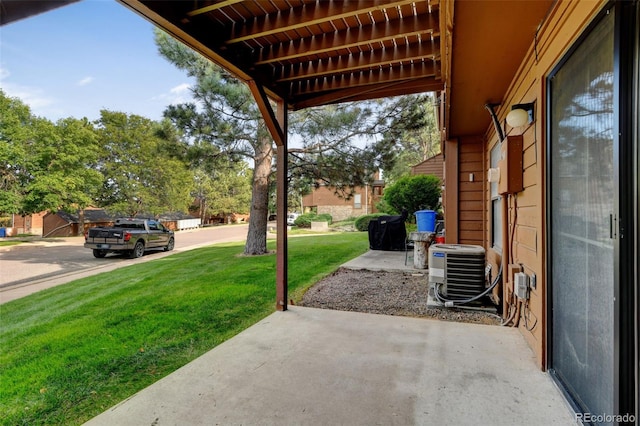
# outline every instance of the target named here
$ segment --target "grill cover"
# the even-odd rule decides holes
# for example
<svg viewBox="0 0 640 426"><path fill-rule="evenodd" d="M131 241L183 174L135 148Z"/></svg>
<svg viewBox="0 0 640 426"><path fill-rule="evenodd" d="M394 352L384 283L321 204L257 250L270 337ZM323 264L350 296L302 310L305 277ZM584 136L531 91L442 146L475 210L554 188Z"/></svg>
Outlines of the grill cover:
<svg viewBox="0 0 640 426"><path fill-rule="evenodd" d="M368 228L369 242L371 250L395 251L400 251L405 250L406 234L405 222L407 217L407 212L403 210L403 214L399 216L381 216L374 220L370 220Z"/></svg>

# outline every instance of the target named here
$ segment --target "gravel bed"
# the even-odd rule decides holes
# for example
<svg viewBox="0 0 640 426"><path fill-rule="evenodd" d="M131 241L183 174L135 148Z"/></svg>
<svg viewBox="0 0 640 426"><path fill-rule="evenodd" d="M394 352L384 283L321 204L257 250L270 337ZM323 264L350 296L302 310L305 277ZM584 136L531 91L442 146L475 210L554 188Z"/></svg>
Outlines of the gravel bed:
<svg viewBox="0 0 640 426"><path fill-rule="evenodd" d="M427 307L428 292L427 275L396 272L386 272L340 268L336 272L315 284L304 295L300 304L309 307L390 315L417 317L453 321L494 325L500 325L500 319L494 314L476 310L438 307Z"/></svg>

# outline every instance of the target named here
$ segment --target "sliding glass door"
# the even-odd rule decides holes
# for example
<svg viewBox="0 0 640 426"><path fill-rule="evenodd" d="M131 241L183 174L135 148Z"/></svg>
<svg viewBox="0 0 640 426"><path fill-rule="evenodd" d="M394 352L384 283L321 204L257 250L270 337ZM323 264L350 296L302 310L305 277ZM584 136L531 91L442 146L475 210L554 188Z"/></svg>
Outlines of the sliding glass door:
<svg viewBox="0 0 640 426"><path fill-rule="evenodd" d="M550 111L550 136L548 144L549 184L549 263L552 313L550 350L551 370L582 412L615 414L617 383L617 311L614 249L618 236L618 214L616 204L616 162L614 156L618 149L617 145L615 118L614 40L615 18L612 8L588 34L549 79Z"/></svg>

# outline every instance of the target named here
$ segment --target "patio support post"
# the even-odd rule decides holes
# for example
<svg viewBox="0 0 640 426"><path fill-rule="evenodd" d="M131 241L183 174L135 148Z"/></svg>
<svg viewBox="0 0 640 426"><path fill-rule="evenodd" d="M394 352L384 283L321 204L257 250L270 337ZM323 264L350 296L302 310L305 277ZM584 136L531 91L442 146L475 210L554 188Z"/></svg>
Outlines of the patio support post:
<svg viewBox="0 0 640 426"><path fill-rule="evenodd" d="M264 88L254 80L249 80L247 83L255 99L265 123L277 146L276 159L276 214L277 228L276 251L276 309L280 311L287 311L288 289L288 262L287 227L288 161L288 123L287 102L283 99L274 100L277 106L275 113L266 94Z"/></svg>
<svg viewBox="0 0 640 426"><path fill-rule="evenodd" d="M283 143L277 145L277 169L276 178L277 188L276 192L277 214L277 243L276 266L276 309L280 311L287 311L288 289L288 265L287 220L288 166L288 140L287 136L288 124L288 120L286 105L285 101L278 101L277 106L277 119L283 131Z"/></svg>

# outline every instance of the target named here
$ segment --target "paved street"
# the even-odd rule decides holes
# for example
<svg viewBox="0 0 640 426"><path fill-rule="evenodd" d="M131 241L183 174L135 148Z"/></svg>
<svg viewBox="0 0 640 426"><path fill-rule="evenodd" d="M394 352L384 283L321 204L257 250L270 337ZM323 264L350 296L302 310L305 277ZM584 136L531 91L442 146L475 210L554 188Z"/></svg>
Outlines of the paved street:
<svg viewBox="0 0 640 426"><path fill-rule="evenodd" d="M187 230L177 232L175 249L171 252L155 251L147 252L141 259L129 259L125 256L111 254L101 259L94 258L91 250L83 248L84 238L78 237L43 240L0 248L0 303L4 303L46 288L65 283L82 277L112 270L129 265L160 258L175 253L217 243L242 241L246 239L248 225L234 225Z"/></svg>

